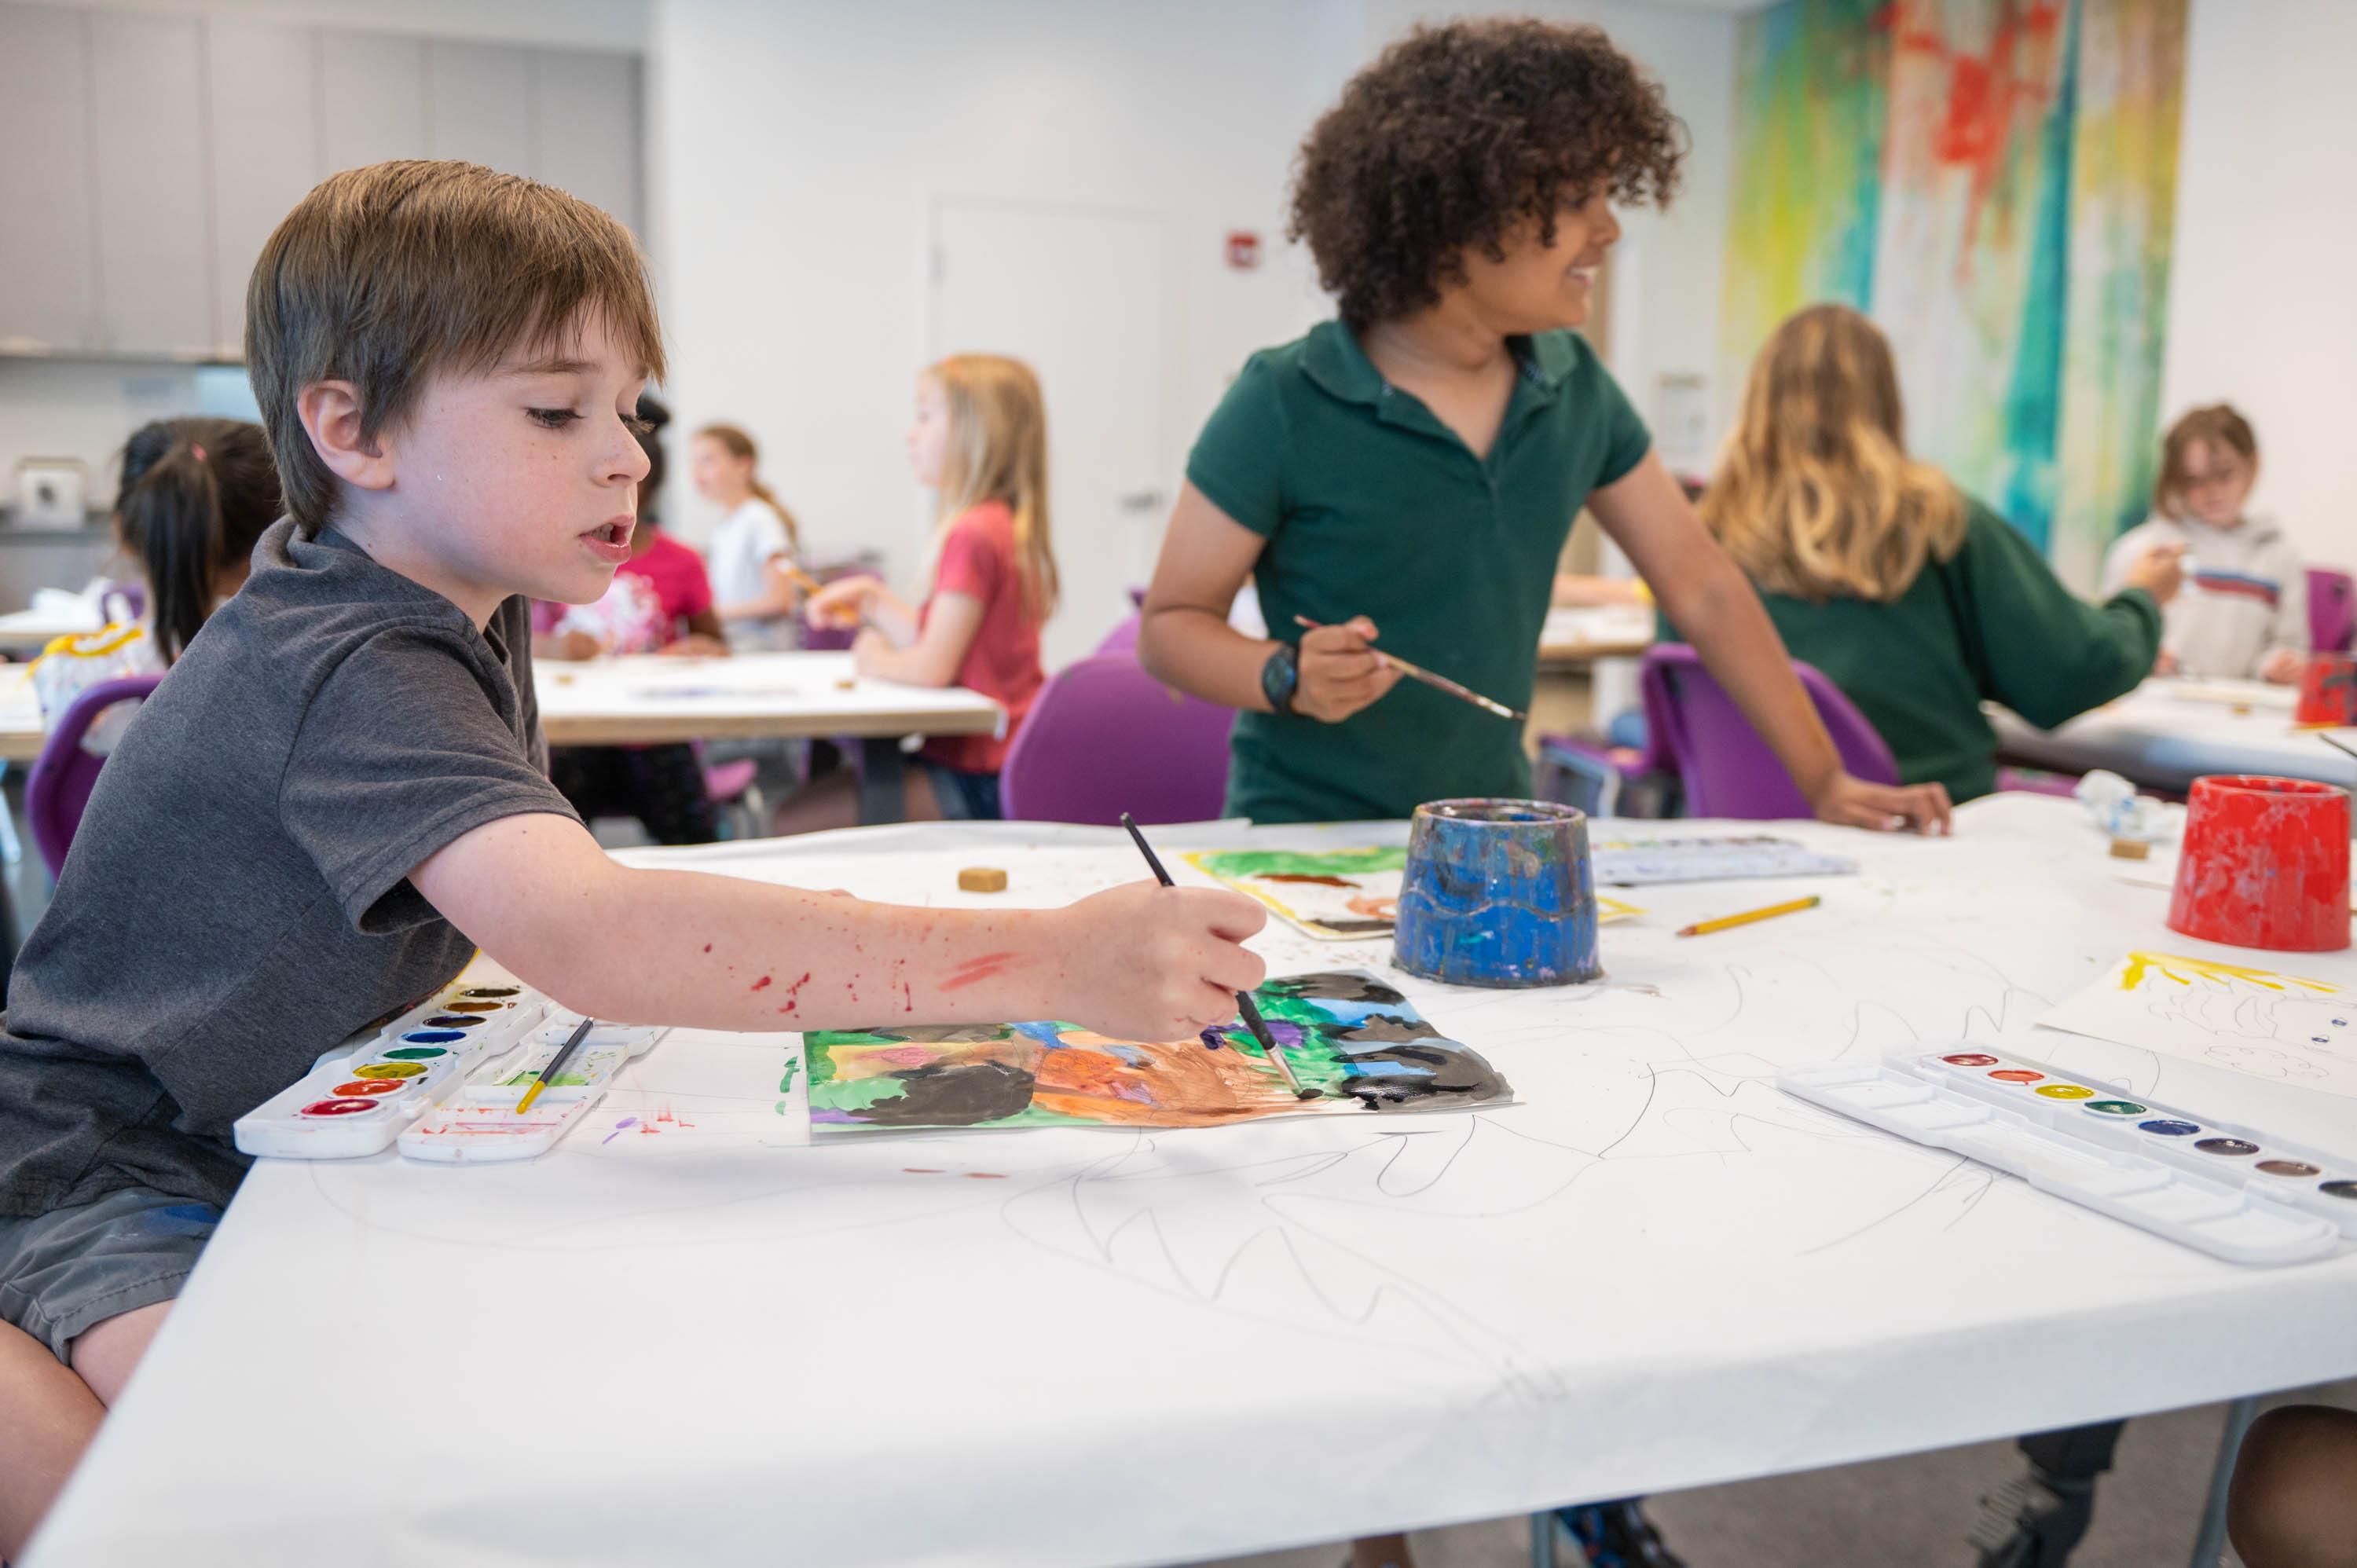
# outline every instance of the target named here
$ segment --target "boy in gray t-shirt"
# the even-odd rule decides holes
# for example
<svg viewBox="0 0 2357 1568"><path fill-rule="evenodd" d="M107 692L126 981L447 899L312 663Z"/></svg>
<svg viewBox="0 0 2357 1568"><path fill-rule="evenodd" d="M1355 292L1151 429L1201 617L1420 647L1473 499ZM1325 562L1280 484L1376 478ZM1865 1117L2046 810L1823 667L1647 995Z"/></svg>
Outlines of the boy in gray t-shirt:
<svg viewBox="0 0 2357 1568"><path fill-rule="evenodd" d="M1264 923L1259 905L1230 892L1127 885L1060 909L985 912L897 908L701 874L622 869L605 855L546 778L531 674L526 598L594 601L630 551L636 487L648 467L632 430L639 394L663 362L656 316L635 243L613 219L554 189L467 164L403 161L338 174L305 198L266 244L247 293L247 357L290 514L264 536L246 587L212 618L130 726L93 792L51 906L16 966L0 1038L0 1559L17 1555L158 1326L245 1168L229 1138L233 1119L299 1077L323 1049L450 979L479 947L562 1003L600 1018L745 1030L1062 1016L1126 1037L1182 1038L1225 1018L1264 966L1240 944Z"/></svg>

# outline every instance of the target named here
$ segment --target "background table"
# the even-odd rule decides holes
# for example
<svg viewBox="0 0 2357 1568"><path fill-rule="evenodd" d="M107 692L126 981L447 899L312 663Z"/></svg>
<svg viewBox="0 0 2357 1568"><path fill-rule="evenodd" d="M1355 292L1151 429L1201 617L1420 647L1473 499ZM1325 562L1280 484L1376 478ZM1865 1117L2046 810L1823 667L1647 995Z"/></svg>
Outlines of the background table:
<svg viewBox="0 0 2357 1568"><path fill-rule="evenodd" d="M576 663L536 660L535 675L543 727L551 745L643 745L718 739L858 737L864 746L859 803L863 822L899 822L902 815L902 737L1001 733L1006 714L992 699L963 688L921 688L857 678L849 653L745 653L720 660L630 655Z"/></svg>
<svg viewBox="0 0 2357 1568"><path fill-rule="evenodd" d="M2315 732L2293 728L2294 691L2290 687L2249 682L2152 680L2121 699L2072 719L2051 732L2039 730L2010 712L1993 706L1989 710L2005 759L2070 773L2106 768L2143 785L2182 792L2195 777L2208 773L2267 773L2357 787L2357 761L2324 743ZM2345 744L2357 744L2357 731L2332 732Z"/></svg>
<svg viewBox="0 0 2357 1568"><path fill-rule="evenodd" d="M24 660L38 654L51 641L63 635L98 630L102 618L95 607L89 607L84 613L62 614L29 609L0 614L0 650Z"/></svg>
<svg viewBox="0 0 2357 1568"><path fill-rule="evenodd" d="M1769 1081L1778 1065L1975 1038L2293 1139L2352 1150L2351 1103L2030 1026L2132 947L2225 954L2163 929L2166 893L2117 882L2101 838L2069 801L2010 795L1967 805L1947 842L1779 823L1773 831L1861 859L1862 877L1641 889L1647 916L1605 929L1606 983L1555 990L1484 993L1392 977L1432 1020L1500 1065L1523 1102L1477 1114L1314 1119L1178 1133L1075 1129L858 1138L799 1148L574 1140L532 1166L435 1167L382 1158L256 1169L32 1556L34 1565L316 1563L342 1541L372 1563L1071 1564L1175 1561L1829 1465L2305 1384L2357 1371L2357 1255L2283 1270L2240 1269L1781 1096ZM1136 874L1134 852L1112 832L1017 824L932 824L630 857L935 904L1052 903ZM1309 848L1399 838L1398 825L1157 831L1164 853L1242 842ZM1384 944L1319 944L1276 929L1256 941L1278 972L1386 963ZM1824 908L1696 940L1675 926L1807 891ZM997 899L955 892L956 867L981 862L1013 873ZM2357 979L2346 952L2284 965L2345 984Z"/></svg>
<svg viewBox="0 0 2357 1568"><path fill-rule="evenodd" d="M1650 605L1550 609L1542 631L1538 658L1541 670L1590 662L1598 659L1635 657L1642 654L1654 642L1654 613Z"/></svg>

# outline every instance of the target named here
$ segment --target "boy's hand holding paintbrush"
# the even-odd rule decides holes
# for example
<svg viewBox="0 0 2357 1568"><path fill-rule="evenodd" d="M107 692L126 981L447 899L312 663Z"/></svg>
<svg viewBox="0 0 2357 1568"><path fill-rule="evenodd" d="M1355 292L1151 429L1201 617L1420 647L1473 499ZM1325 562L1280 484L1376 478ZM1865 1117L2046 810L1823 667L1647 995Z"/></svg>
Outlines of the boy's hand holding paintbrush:
<svg viewBox="0 0 2357 1568"><path fill-rule="evenodd" d="M1295 713L1327 723L1338 723L1381 699L1401 678L1401 673L1370 646L1378 630L1369 618L1361 615L1340 624L1306 629L1297 649L1298 677L1292 702Z"/></svg>

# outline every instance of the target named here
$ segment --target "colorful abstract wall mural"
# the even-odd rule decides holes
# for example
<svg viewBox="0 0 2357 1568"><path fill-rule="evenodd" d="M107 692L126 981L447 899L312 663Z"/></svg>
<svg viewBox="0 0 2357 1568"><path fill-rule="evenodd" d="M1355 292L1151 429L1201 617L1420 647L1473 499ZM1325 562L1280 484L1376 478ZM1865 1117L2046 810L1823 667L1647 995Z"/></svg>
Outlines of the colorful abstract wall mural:
<svg viewBox="0 0 2357 1568"><path fill-rule="evenodd" d="M1739 388L1755 351L1785 315L1813 301L1840 300L1867 311L1890 336L1900 366L1911 447L1991 504L2046 552L2068 582L2092 588L2104 547L2143 514L2153 472L2176 165L2186 0L1787 0L1743 21L1738 54L1737 171L1723 312L1727 372Z"/></svg>

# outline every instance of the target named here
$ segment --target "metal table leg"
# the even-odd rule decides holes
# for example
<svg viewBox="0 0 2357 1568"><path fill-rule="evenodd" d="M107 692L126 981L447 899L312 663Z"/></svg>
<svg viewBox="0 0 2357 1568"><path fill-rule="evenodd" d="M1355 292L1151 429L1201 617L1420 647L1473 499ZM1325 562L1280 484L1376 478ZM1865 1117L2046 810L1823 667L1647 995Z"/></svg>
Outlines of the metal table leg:
<svg viewBox="0 0 2357 1568"><path fill-rule="evenodd" d="M893 823L905 821L904 759L898 737L870 737L861 739L862 763L858 791L858 820L863 824Z"/></svg>

